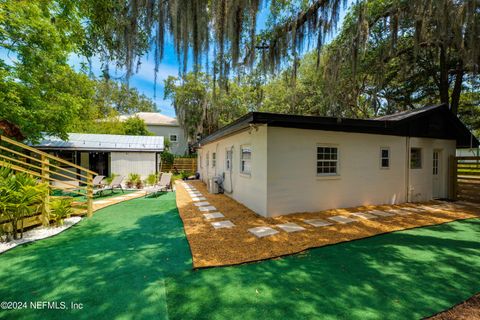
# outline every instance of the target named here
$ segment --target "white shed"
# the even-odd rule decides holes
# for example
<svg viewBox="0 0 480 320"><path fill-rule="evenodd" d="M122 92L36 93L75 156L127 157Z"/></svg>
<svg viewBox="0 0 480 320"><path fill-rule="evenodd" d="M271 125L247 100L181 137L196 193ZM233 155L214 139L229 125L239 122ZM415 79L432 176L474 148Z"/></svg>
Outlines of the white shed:
<svg viewBox="0 0 480 320"><path fill-rule="evenodd" d="M425 201L437 198L448 198L450 194L449 162L454 155L457 147L478 147L478 141L445 105L427 107L369 120L290 115L252 112L201 140L199 144L198 166L201 179L206 182L213 177L221 177L225 194L240 202L259 214L268 217L299 212L309 212L337 208L364 205L395 204L406 202Z"/></svg>
<svg viewBox="0 0 480 320"><path fill-rule="evenodd" d="M144 180L149 174L158 172L160 161L160 154L164 149L164 137L160 136L138 136L97 134L69 133L69 138L65 141L59 138L50 136L45 136L43 140L33 146L41 150L51 153L96 172L101 175L108 176L112 174L122 175L126 177L131 173L135 173L140 174Z"/></svg>

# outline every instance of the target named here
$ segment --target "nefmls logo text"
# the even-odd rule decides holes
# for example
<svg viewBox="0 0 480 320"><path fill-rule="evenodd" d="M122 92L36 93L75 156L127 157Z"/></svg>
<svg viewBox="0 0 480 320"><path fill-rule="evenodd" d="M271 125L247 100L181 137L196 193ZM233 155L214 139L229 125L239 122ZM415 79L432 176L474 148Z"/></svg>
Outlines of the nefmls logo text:
<svg viewBox="0 0 480 320"><path fill-rule="evenodd" d="M67 309L67 305L66 302L62 301L31 301L30 304L30 308L35 309L45 309L62 310Z"/></svg>

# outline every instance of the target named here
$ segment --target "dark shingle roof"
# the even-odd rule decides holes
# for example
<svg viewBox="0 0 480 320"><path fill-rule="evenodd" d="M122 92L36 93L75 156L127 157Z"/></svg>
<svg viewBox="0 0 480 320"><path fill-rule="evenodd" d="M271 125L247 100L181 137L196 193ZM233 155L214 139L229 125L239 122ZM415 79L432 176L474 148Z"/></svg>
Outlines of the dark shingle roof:
<svg viewBox="0 0 480 320"><path fill-rule="evenodd" d="M379 117L373 119L375 120L379 120L396 121L405 119L431 110L439 107L439 105L435 105L433 106L426 106L421 108L409 110L404 111L395 113L390 115L386 115Z"/></svg>
<svg viewBox="0 0 480 320"><path fill-rule="evenodd" d="M258 112L251 112L197 142L200 146L217 140L225 136L232 134L256 124L264 124L273 127L280 127L317 130L349 132L415 137L421 137L456 140L458 147L477 147L479 142L462 122L449 110L447 106L442 104L399 113L374 119L357 119L311 116L282 114Z"/></svg>

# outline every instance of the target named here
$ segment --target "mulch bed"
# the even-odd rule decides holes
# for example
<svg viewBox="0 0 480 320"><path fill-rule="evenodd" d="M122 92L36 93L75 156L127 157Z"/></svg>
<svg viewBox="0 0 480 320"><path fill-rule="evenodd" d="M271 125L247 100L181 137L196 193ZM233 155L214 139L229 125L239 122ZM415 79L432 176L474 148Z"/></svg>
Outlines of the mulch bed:
<svg viewBox="0 0 480 320"><path fill-rule="evenodd" d="M224 214L225 218L216 220L231 220L236 227L216 230L212 227L211 222L204 219L203 212L199 211L184 188L177 183L177 204L192 254L194 268L200 268L238 264L268 259L301 252L307 249L329 245L395 231L444 223L456 220L480 217L480 212L478 208L469 207L464 210L448 210L414 213L404 216L381 217L371 220L361 220L347 224L336 224L329 226L316 228L303 222L304 219L324 219L337 215L347 215L352 212L367 211L376 209L381 210L413 206L410 204L391 206L368 206L344 209L339 209L308 213L300 213L272 218L265 218L255 213L243 205L224 195L208 193L204 184L199 181L189 181L218 211ZM258 238L246 230L260 226L269 226L281 231L275 235L262 238ZM274 225L288 222L296 223L307 230L288 234Z"/></svg>
<svg viewBox="0 0 480 320"><path fill-rule="evenodd" d="M448 310L444 311L426 319L431 320L480 320L480 294L478 294L455 306Z"/></svg>

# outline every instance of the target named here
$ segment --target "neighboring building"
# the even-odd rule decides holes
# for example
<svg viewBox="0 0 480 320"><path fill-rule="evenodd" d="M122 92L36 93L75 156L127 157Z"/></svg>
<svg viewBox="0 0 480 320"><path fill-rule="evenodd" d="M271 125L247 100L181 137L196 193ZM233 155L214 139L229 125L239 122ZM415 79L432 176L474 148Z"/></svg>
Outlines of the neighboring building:
<svg viewBox="0 0 480 320"><path fill-rule="evenodd" d="M299 212L311 212L334 208L379 204L396 204L406 202L425 201L437 198L448 198L451 191L449 164L457 148L478 147L479 142L446 106L440 105L368 120L289 115L252 112L199 141L198 166L201 179L205 182L216 176L223 176L225 193L261 215L269 217Z"/></svg>
<svg viewBox="0 0 480 320"><path fill-rule="evenodd" d="M132 115L137 116L144 121L147 126L148 130L158 136L162 136L170 141L170 152L177 155L186 155L188 148L188 142L183 129L175 118L168 117L157 112L142 112ZM120 119L124 120L132 116L121 116Z"/></svg>
<svg viewBox="0 0 480 320"><path fill-rule="evenodd" d="M32 145L36 148L55 155L76 164L96 172L101 175L108 176L112 174L122 175L126 177L131 173L139 173L144 180L149 174L158 172L160 161L160 154L164 148L164 138L157 136L137 136L98 134L68 133L69 139L64 141L56 137L47 136L37 144Z"/></svg>

